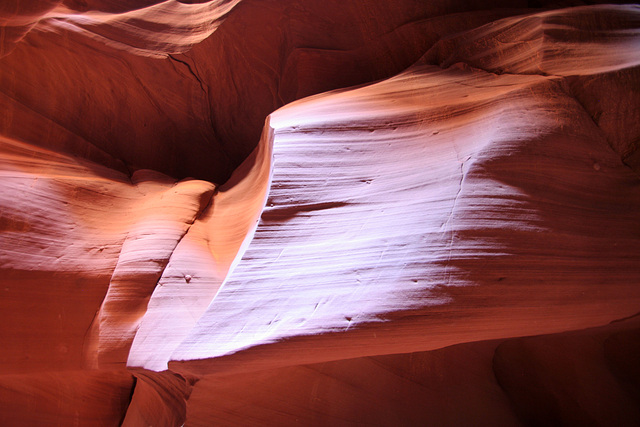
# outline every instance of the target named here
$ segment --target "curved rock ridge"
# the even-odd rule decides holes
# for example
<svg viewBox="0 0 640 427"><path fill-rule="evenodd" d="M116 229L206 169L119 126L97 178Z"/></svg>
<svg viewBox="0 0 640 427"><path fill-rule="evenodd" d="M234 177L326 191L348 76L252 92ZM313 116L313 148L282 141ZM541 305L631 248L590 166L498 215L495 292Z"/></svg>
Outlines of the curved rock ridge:
<svg viewBox="0 0 640 427"><path fill-rule="evenodd" d="M28 31L69 31L96 39L108 45L139 55L158 58L163 58L171 54L181 53L210 36L215 31L229 11L238 4L241 0L214 0L193 4L189 4L175 0L126 2L90 1L44 1L34 7L21 9L19 2L13 11L0 14L0 24L8 29L9 38L3 44L4 49L0 53L0 57L11 52L11 44L22 40Z"/></svg>
<svg viewBox="0 0 640 427"><path fill-rule="evenodd" d="M141 177L138 171L133 177L133 181L143 196L134 209L129 213L134 219L121 246L118 261L113 271L107 292L94 322L94 330L97 335L97 349L90 349L89 354L97 354L98 366L102 367L110 363L120 363L127 357L131 343L147 310L148 301L158 282L177 246L197 219L212 201L214 187L211 183L191 180L177 183L169 188L156 177Z"/></svg>
<svg viewBox="0 0 640 427"><path fill-rule="evenodd" d="M187 37L191 21L174 18L168 11L209 14L207 7L228 8L232 3L208 2L192 5L175 2L138 1L41 3L42 10L19 5L7 11L8 23L1 29L0 41L7 41L13 33L11 22L58 23L54 31L30 31L0 63L0 108L8 113L0 118L0 134L90 160L129 173L138 169L152 169L177 178L193 177L222 184L252 152L260 138L266 116L284 104L307 95L390 77L408 68L441 37L526 11L527 3L494 0L481 6L455 2L427 2L406 0L392 4L379 0L350 3L320 0L307 0L293 4L287 0L243 1L233 9L216 32L187 51L181 47L167 57L162 45L167 39ZM122 50L113 46L119 43L158 51L164 59L138 55L135 49ZM171 23L151 26L154 32L137 33L139 25L148 26L142 18ZM103 24L82 17L86 15L110 16L111 22ZM50 10L65 10L61 18L39 19ZM68 22L73 19L83 22L82 31ZM97 31L102 37L88 37ZM141 19L125 19L133 14Z"/></svg>
<svg viewBox="0 0 640 427"><path fill-rule="evenodd" d="M569 76L570 91L587 111L606 136L609 143L630 167L640 174L640 108L640 91L632 89L640 71L640 60L637 52L640 41L640 7L636 5L600 5L539 13L524 18L512 17L503 19L470 31L446 37L434 45L420 61L445 67L460 62L491 72L501 74L506 73Z"/></svg>
<svg viewBox="0 0 640 427"><path fill-rule="evenodd" d="M566 3L493 0L483 6L454 1L223 0L201 1L115 0L9 0L0 5L0 338L0 424L57 425L360 425L473 424L477 419L492 425L640 424L638 349L640 166L640 10L637 5L607 5L554 9Z"/></svg>
<svg viewBox="0 0 640 427"><path fill-rule="evenodd" d="M447 37L437 43L425 57L426 62L435 62L445 68L457 62L464 62L472 66L496 73L559 75L565 76L599 74L640 65L637 52L640 41L640 5L596 5L549 11L530 15L526 17L509 17L463 33Z"/></svg>
<svg viewBox="0 0 640 427"><path fill-rule="evenodd" d="M179 182L155 172L137 172L131 181L124 175L96 165L12 140L0 137L0 151L2 155L2 202L0 244L0 269L3 278L2 319L6 327L1 330L3 342L11 342L13 334L20 334L22 345L2 351L2 365L10 368L9 373L31 372L45 369L77 369L86 364L93 366L115 364L123 367L140 320L146 311L147 303L174 249L210 202L214 186L206 181L190 180ZM48 298L36 298L43 293Z"/></svg>
<svg viewBox="0 0 640 427"><path fill-rule="evenodd" d="M274 134L274 168L269 198L256 233L241 262L186 340L178 347L169 366L176 371L202 374L215 370L246 370L391 352L423 351L463 342L593 327L638 312L640 271L636 219L640 204L639 178L623 164L589 114L573 96L567 80L559 76L491 73L460 63L446 68L419 64L396 77L362 88L316 96L287 105L270 116ZM625 15L628 7L565 9L541 16L558 16L570 21L589 12L600 17L604 10ZM588 64L613 63L604 49L583 58L588 75L594 71ZM514 23L502 38L517 41L521 35ZM624 38L611 41L612 56L620 54L614 43L628 44ZM515 19L516 24L536 19L535 15ZM567 43L591 43L567 38ZM577 46L572 52L577 55L584 50ZM513 51L500 51L507 59Z"/></svg>
<svg viewBox="0 0 640 427"><path fill-rule="evenodd" d="M178 345L185 339L214 297L229 273L238 262L252 238L265 203L272 170L272 145L273 135L267 122L260 145L232 176L229 182L220 187L211 203L193 223L173 251L151 298L128 355L127 366L159 371L166 370L171 355ZM121 312L117 308L120 304L115 300L114 311Z"/></svg>
<svg viewBox="0 0 640 427"><path fill-rule="evenodd" d="M0 138L0 152L2 156L1 189L0 276L2 280L1 314L3 326L0 341L10 343L19 338L20 345L6 346L0 356L4 374L49 370L81 369L83 363L83 346L86 332L107 290L112 273L118 259L122 243L131 224L129 215L139 193L124 174L7 138Z"/></svg>
<svg viewBox="0 0 640 427"><path fill-rule="evenodd" d="M98 9L81 13L64 7L56 8L42 17L35 28L36 30L51 31L62 29L75 32L79 32L116 48L125 50L138 55L160 58L164 58L171 54L182 53L211 35L218 27L225 16L238 4L241 0L213 0L201 3L188 4L175 0L167 0L162 2L138 9L117 13L109 13Z"/></svg>

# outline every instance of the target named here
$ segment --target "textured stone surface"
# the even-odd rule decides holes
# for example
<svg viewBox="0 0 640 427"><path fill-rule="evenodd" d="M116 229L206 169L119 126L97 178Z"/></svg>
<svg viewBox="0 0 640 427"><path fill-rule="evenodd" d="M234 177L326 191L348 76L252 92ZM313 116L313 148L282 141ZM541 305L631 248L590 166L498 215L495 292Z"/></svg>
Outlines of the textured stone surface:
<svg viewBox="0 0 640 427"><path fill-rule="evenodd" d="M639 425L638 314L640 310L640 179L640 8L636 5L586 5L581 2L491 2L476 6L460 1L215 0L207 2L136 0L10 0L0 5L0 289L0 425L425 425Z"/></svg>
<svg viewBox="0 0 640 427"><path fill-rule="evenodd" d="M307 362L388 352L426 350L465 341L544 333L594 326L637 313L640 287L637 216L640 205L638 177L624 164L560 75L496 74L461 63L446 67L421 64L432 56L429 51L420 63L396 77L355 90L317 96L291 104L272 114L270 124L274 129L274 169L268 202L251 246L208 311L173 357L177 360L211 359L213 366L222 355L232 364L235 357L245 370L249 359L262 367L290 363L285 353ZM486 28L513 28L513 46L532 30L525 23L559 19L570 21L584 12L573 9L522 18L508 18ZM604 64L610 59L604 51L583 58L585 63ZM338 346L332 345L332 334L350 337ZM499 51L506 63L520 51ZM551 56L545 62L551 68L565 59ZM244 358L238 350L264 346ZM200 360L191 362L201 374L208 370ZM600 70L584 66L586 75ZM280 353L278 347L297 349ZM611 63L628 64L614 57ZM620 114L621 122L633 118ZM628 40L613 38L626 46Z"/></svg>
<svg viewBox="0 0 640 427"><path fill-rule="evenodd" d="M621 379L603 355L613 340L625 340L625 356L637 360L638 319L631 321L583 331L535 337L461 344L434 351L376 356L281 368L237 375L207 375L195 386L188 403L187 425L206 426L213 419L220 425L373 425L434 425L443 426L476 425L511 426L536 425L636 425L639 419L637 395L629 392L630 387L638 386L638 376L633 384L626 373ZM630 344L637 347L629 352Z"/></svg>
<svg viewBox="0 0 640 427"><path fill-rule="evenodd" d="M55 426L120 426L126 414L135 382L131 374L124 371L67 371L63 372L44 372L28 374L0 375L0 425Z"/></svg>

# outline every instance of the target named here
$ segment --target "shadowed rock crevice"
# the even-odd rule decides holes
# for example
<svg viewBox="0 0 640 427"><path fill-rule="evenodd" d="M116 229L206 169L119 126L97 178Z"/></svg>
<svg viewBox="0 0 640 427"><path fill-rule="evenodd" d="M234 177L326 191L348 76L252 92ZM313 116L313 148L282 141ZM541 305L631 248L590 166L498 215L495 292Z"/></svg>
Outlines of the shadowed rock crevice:
<svg viewBox="0 0 640 427"><path fill-rule="evenodd" d="M136 370L134 374L136 378L135 388L132 393L131 402L121 425L125 427L133 427L150 425L161 427L169 427L185 425L187 402L197 381L185 379L179 375L168 372L152 373Z"/></svg>
<svg viewBox="0 0 640 427"><path fill-rule="evenodd" d="M496 348L492 366L498 382L509 398L521 421L530 426L591 425L638 425L640 418L638 391L634 386L634 372L638 371L628 363L637 355L638 321L632 320L591 330L557 335L524 338L505 341Z"/></svg>

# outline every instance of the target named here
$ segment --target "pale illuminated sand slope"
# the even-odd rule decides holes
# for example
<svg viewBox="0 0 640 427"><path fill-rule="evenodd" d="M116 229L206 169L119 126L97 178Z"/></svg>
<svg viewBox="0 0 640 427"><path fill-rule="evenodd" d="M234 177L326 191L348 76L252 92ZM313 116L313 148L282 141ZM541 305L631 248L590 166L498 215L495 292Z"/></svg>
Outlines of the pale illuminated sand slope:
<svg viewBox="0 0 640 427"><path fill-rule="evenodd" d="M0 425L58 426L363 425L498 425L640 425L640 107L640 8L636 5L592 5L494 1L482 7L463 2L267 0L188 2L174 1L7 1L0 10Z"/></svg>

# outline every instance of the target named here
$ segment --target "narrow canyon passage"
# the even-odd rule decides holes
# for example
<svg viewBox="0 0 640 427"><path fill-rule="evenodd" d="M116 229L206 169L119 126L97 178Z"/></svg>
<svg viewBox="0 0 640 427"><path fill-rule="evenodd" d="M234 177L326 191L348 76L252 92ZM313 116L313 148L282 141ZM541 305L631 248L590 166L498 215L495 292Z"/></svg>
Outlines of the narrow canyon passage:
<svg viewBox="0 0 640 427"><path fill-rule="evenodd" d="M640 425L639 325L640 301L640 6L632 4L605 5L580 2L490 2L479 6L453 1L216 0L197 2L145 0L12 0L0 6L0 314L0 425L190 425Z"/></svg>

